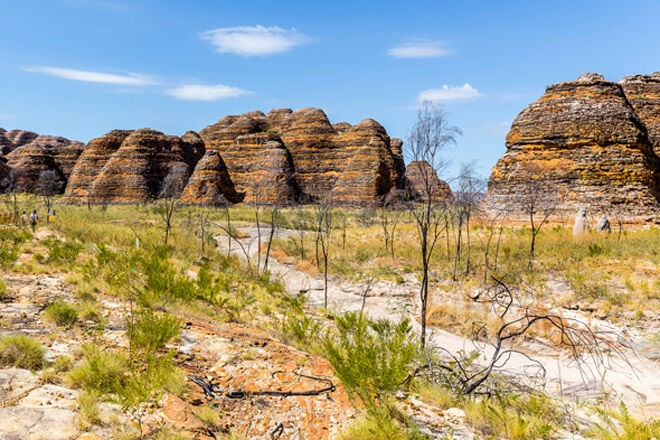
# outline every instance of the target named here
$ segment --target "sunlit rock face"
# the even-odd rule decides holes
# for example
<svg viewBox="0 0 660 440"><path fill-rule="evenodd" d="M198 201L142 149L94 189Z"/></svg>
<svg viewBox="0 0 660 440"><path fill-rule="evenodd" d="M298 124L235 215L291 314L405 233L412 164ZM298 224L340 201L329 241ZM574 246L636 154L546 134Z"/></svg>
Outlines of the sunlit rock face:
<svg viewBox="0 0 660 440"><path fill-rule="evenodd" d="M83 151L73 170L65 194L65 200L73 202L114 203L145 201L159 197L165 177L175 169L184 169L180 178L183 186L192 172L197 162L204 153L204 143L195 132L188 132L183 137L169 136L157 131L146 128L132 131L114 130L99 138L92 140Z"/></svg>
<svg viewBox="0 0 660 440"><path fill-rule="evenodd" d="M393 143L383 127L375 121L367 119L354 126L347 123L331 124L323 111L316 108L305 108L294 112L290 109L275 109L266 114L259 112L249 112L239 116L227 116L199 132L208 149L218 151L224 160L238 191L245 193L245 202L257 200L265 204L287 203L327 196L331 196L336 203L354 206L381 205L392 190L403 189L404 170L400 140Z"/></svg>
<svg viewBox="0 0 660 440"><path fill-rule="evenodd" d="M58 192L63 191L75 163L82 151L84 144L61 137L43 135L39 136L34 133L18 130L13 130L9 132L0 132L0 144L3 143L2 139L11 140L11 144L4 143L4 147L5 154L0 155L0 161L4 162L12 171L12 178L11 189L20 192L38 192L40 184L40 179L45 171L52 172L51 180L55 181Z"/></svg>
<svg viewBox="0 0 660 440"><path fill-rule="evenodd" d="M515 198L525 190L529 179L543 179L558 198L558 213L571 216L583 205L591 213L606 212L637 220L657 220L660 195L660 161L657 154L658 105L659 85L656 75L628 77L618 83L607 81L599 74L583 74L578 80L549 86L544 95L521 112L514 121L506 138L507 151L492 170L486 201L487 206L494 208L510 205L515 211Z"/></svg>

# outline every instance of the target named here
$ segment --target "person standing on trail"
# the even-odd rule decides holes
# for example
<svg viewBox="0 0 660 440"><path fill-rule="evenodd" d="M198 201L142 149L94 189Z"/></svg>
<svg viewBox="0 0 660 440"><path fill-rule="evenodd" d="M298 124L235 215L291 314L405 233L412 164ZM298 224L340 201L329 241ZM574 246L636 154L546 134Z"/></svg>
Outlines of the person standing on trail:
<svg viewBox="0 0 660 440"><path fill-rule="evenodd" d="M33 234L35 232L36 226L38 220L38 216L36 210L33 210L33 212L30 216L29 218L29 222L31 226Z"/></svg>
<svg viewBox="0 0 660 440"><path fill-rule="evenodd" d="M21 225L23 228L27 226L28 220L27 212L23 211L21 216L20 219Z"/></svg>

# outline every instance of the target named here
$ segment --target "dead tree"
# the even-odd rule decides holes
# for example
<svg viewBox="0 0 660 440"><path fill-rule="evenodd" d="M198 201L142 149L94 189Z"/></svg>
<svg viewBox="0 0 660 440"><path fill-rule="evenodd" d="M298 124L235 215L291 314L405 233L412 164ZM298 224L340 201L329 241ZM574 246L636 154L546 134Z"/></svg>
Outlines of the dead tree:
<svg viewBox="0 0 660 440"><path fill-rule="evenodd" d="M548 333L548 338L571 355L574 364L579 370L584 381L593 381L599 377L599 372L595 369L612 368L615 362L623 361L627 368L632 368L624 351L631 347L630 342L616 333L596 331L578 319L562 317L539 306L535 300L532 292L519 292L515 294L504 282L493 277L493 283L488 295L493 314L497 317L499 325L492 331L485 322L474 322L471 338L475 349L471 354L450 352L442 347L432 347L428 363L419 368L416 373L426 375L428 380L455 389L461 396L474 393L489 394L498 391L491 388L489 381L495 374L506 375L505 366L514 357L523 357L528 363L523 370L532 378L540 382L545 380L546 369L541 362L517 349L515 345L535 329L543 325ZM485 358L485 362L478 361Z"/></svg>
<svg viewBox="0 0 660 440"><path fill-rule="evenodd" d="M40 173L36 186L36 193L42 198L46 211L46 220L49 224L51 210L54 203L54 196L58 194L62 191L64 184L57 172L53 170L45 170Z"/></svg>
<svg viewBox="0 0 660 440"><path fill-rule="evenodd" d="M296 210L295 216L293 220L293 227L298 231L299 241L300 259L303 260L305 259L305 249L304 244L305 234L309 226L307 215L304 206L299 206Z"/></svg>
<svg viewBox="0 0 660 440"><path fill-rule="evenodd" d="M445 207L437 183L437 175L446 166L446 162L441 156L442 151L449 145L456 143L456 136L462 132L456 127L449 125L446 115L442 109L429 102L425 102L418 112L417 118L409 136L409 154L419 173L419 179L422 191L421 200L408 202L408 209L415 223L419 245L422 268L422 279L420 291L421 313L421 327L420 344L424 349L426 337L426 318L429 293L429 269L431 260L436 244L442 233L445 225L444 220Z"/></svg>
<svg viewBox="0 0 660 440"><path fill-rule="evenodd" d="M328 304L328 269L330 246L331 233L333 228L333 220L334 214L333 209L332 200L329 194L321 194L318 198L314 206L315 220L315 243L317 267L321 266L320 258L323 257L324 291L324 307L327 308Z"/></svg>
<svg viewBox="0 0 660 440"><path fill-rule="evenodd" d="M483 180L478 177L475 168L475 164L463 164L456 180L457 184L457 189L454 193L453 204L458 222L458 227L457 244L454 264L453 279L456 279L458 263L461 257L461 244L462 236L461 234L462 226L465 225L466 240L466 264L465 273L469 273L471 266L471 248L470 223L475 214L479 214L479 205L483 192L485 186Z"/></svg>
<svg viewBox="0 0 660 440"><path fill-rule="evenodd" d="M269 220L270 230L268 238L264 263L263 270L265 272L267 271L268 267L269 258L273 240L276 232L276 230L281 222L281 215L279 207L276 205L270 209L269 215L270 213Z"/></svg>
<svg viewBox="0 0 660 440"><path fill-rule="evenodd" d="M483 283L487 281L488 277L492 275L490 262L491 254L491 245L496 229L497 231L497 242L495 248L493 269L497 271L497 263L502 234L504 226L504 221L506 218L508 210L506 206L491 213L487 213L488 217L488 224L487 229L488 235L485 241L482 239L482 244L484 251L484 268Z"/></svg>
<svg viewBox="0 0 660 440"><path fill-rule="evenodd" d="M378 213L379 221L383 234L383 241L385 252L385 254L390 253L393 260L395 256L394 245L396 230L398 226L400 217L400 212L391 209L381 208Z"/></svg>
<svg viewBox="0 0 660 440"><path fill-rule="evenodd" d="M545 171L543 167L531 165L527 167L527 173L530 177L525 180L516 197L518 209L522 211L529 220L531 238L528 264L528 268L531 268L534 261L536 240L541 229L547 222L550 217L556 210L558 203L558 197L556 192L549 181L545 177Z"/></svg>
<svg viewBox="0 0 660 440"><path fill-rule="evenodd" d="M0 188L4 193L4 201L5 205L12 215L12 221L14 226L18 226L20 221L21 207L21 203L18 194L20 190L18 186L18 171L14 169L10 169L9 173L1 183L0 181Z"/></svg>
<svg viewBox="0 0 660 440"><path fill-rule="evenodd" d="M157 211L163 220L165 228L164 244L168 245L168 240L172 226L172 221L178 202L180 196L184 188L190 173L186 165L181 164L172 167L164 179L158 197L158 202Z"/></svg>

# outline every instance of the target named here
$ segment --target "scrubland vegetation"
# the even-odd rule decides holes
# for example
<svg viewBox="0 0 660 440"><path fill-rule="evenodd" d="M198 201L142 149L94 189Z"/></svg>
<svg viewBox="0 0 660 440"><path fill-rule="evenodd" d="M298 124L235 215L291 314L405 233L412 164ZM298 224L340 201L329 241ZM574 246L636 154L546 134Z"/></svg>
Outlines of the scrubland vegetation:
<svg viewBox="0 0 660 440"><path fill-rule="evenodd" d="M572 417L573 407L539 392L515 387L495 374L483 382L487 393L464 393L456 383L423 373L429 362L445 362L421 348L410 321L371 320L366 314L311 310L305 304L305 295L288 295L263 267L266 254L320 277L326 270L323 255L318 256L316 212L314 208L260 210L264 238L268 236L270 219L276 219L278 231L269 250L264 244L258 261L247 262L216 246L214 236L246 237L240 229L254 226L256 210L247 206L222 209L178 207L167 232L158 211L151 205L59 206L56 221L39 227L35 235L20 227L0 227L0 265L4 271L23 273L60 273L76 289L76 302L55 299L43 309L43 319L59 331L85 332L90 340L77 354L46 362L42 345L25 335L11 335L0 338L0 364L42 371L43 380L80 389L79 406L81 425L101 423L99 405L113 401L134 417L136 427L117 427L117 438L145 437L144 413L166 393L182 396L187 385L173 348L187 317L197 316L264 327L291 345L328 359L362 416L342 434L345 439L419 439L426 438L400 404L401 396L412 396L438 409L462 408L466 423L485 438L530 439L554 439L560 430L578 432L596 439L652 439L660 436L660 424L635 416L625 407L606 403L586 407L600 422L587 424ZM448 212L446 226L430 262L430 304L427 323L469 335L474 321L482 321L496 329L498 322L490 309L476 301L494 277L514 286L528 286L552 308L573 302L591 305L614 319L637 320L650 311L660 311L660 233L655 229L628 229L620 233L596 233L573 239L566 227L546 227L538 234L533 265L528 265L529 233L524 226L494 225L478 218L462 231L464 241L458 246L457 228ZM327 276L357 281L375 277L397 284L421 274L413 221L404 211L395 214L368 210L332 210L328 237ZM105 327L100 297L109 297L121 303L126 318L127 346L98 347L93 340ZM197 417L212 430L220 426L216 411L200 409ZM148 438L186 438L183 434L163 427ZM564 285L564 295L547 295L551 283ZM0 300L9 296L7 285L0 283ZM468 365L476 360L468 352L461 361ZM529 334L547 336L541 326ZM238 438L237 433L225 432L226 438ZM450 362L444 365L449 371L458 367ZM453 301L442 300L451 294Z"/></svg>

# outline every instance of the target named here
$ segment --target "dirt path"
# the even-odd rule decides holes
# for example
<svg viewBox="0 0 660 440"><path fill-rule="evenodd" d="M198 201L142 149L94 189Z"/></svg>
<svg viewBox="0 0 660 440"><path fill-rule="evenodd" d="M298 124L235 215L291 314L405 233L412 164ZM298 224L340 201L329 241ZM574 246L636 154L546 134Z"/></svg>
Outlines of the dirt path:
<svg viewBox="0 0 660 440"><path fill-rule="evenodd" d="M612 397L618 397L631 407L642 405L646 416L660 416L660 364L630 350L624 351L634 369L621 360L605 355L605 362L610 368L604 369L601 364L587 358L582 359L587 368L579 369L574 361L567 353L537 344L527 344L516 348L532 356L542 364L546 371L546 391L554 396L582 400L596 398L607 392ZM397 321L404 317L410 317L416 332L420 326L414 318L419 314L416 301L419 284L411 277L401 284L390 282L378 282L373 284L364 306L365 312L373 318L385 318ZM300 270L271 258L268 267L274 277L281 280L287 292L294 294L305 292L312 307L322 307L324 303L324 286L322 278L312 276ZM331 310L342 312L359 310L362 306L365 284L343 282L330 278L328 286L328 303ZM462 350L468 352L474 349L473 341L438 328L430 328L429 345L445 348L455 354ZM501 372L520 377L527 377L530 363L524 355L513 355ZM240 228L250 237L241 240L254 265L256 258L256 227ZM216 236L219 246L226 250L228 243L227 236ZM232 243L232 252L245 259L245 254L236 243ZM297 233L297 231L279 230L278 237L282 239ZM488 357L493 351L488 347L483 353Z"/></svg>

